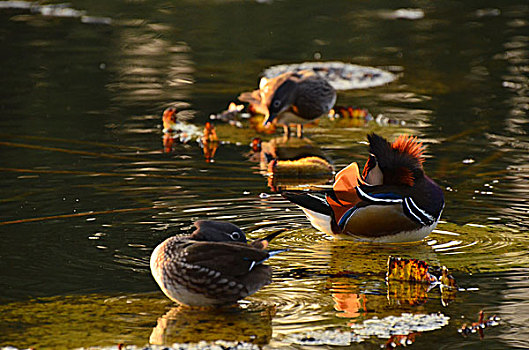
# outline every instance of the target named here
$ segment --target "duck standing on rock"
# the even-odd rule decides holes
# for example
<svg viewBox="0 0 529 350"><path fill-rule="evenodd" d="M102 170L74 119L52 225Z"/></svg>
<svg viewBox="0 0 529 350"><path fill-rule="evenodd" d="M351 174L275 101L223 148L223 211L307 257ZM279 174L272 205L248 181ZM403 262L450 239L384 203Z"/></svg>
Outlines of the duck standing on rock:
<svg viewBox="0 0 529 350"><path fill-rule="evenodd" d="M232 304L243 298L256 292L261 288L271 282L272 268L262 263L274 255L285 251L285 249L270 251L266 250L270 241L285 230L280 230L248 244L244 232L235 225L226 222L201 220L194 223L196 229L191 235L170 237L156 247L151 255L150 266L152 275L164 293L172 300L188 306L218 306Z"/></svg>
<svg viewBox="0 0 529 350"><path fill-rule="evenodd" d="M283 126L285 132L285 136L289 137L290 133L289 126L293 124L297 125L297 136L302 138L303 130L303 125L315 120L330 111L336 102L336 91L326 80L310 70L304 70L296 72L287 72L270 79L262 78L260 84L260 88L251 92L244 92L237 98L241 101L250 103L251 108L258 113L265 115L264 125L273 122Z"/></svg>
<svg viewBox="0 0 529 350"><path fill-rule="evenodd" d="M314 227L326 233L348 237L359 241L380 242L408 242L422 240L436 227L444 207L444 195L442 190L433 180L426 176L423 167L423 145L414 137L402 135L392 143L375 133L368 135L370 155L360 176L357 163L352 163L337 174L332 189L321 192L293 191L281 193L284 197L302 208Z"/></svg>

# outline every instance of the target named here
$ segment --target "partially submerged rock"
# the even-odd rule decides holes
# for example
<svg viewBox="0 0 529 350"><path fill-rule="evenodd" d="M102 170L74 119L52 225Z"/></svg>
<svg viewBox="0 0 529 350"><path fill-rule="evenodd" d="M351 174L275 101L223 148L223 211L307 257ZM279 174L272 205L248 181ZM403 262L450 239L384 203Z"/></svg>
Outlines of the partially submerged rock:
<svg viewBox="0 0 529 350"><path fill-rule="evenodd" d="M307 62L291 64L285 64L273 66L268 68L263 72L263 76L267 78L272 78L286 72L293 71L295 72L303 70L312 70L325 79L337 90L346 90L367 88L379 86L387 84L395 80L397 76L392 73L378 68L370 67L335 61L329 62Z"/></svg>

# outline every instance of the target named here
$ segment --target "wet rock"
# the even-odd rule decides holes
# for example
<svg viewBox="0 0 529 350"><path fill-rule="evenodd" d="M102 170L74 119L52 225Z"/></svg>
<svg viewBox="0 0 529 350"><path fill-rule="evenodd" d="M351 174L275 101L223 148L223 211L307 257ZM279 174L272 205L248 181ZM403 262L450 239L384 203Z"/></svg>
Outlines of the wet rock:
<svg viewBox="0 0 529 350"><path fill-rule="evenodd" d="M337 90L344 90L368 88L387 84L396 79L395 75L387 71L378 68L356 65L337 61L335 62L308 62L293 64L276 65L268 68L263 72L263 76L267 78L272 78L283 73L291 71L312 70L319 75L324 78Z"/></svg>

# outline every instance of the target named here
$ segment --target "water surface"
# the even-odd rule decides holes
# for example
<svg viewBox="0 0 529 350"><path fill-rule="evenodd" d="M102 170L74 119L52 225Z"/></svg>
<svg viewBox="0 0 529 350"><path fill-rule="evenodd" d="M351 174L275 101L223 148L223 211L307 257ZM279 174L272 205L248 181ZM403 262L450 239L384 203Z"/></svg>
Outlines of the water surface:
<svg viewBox="0 0 529 350"><path fill-rule="evenodd" d="M288 335L312 330L341 329L375 316L441 312L451 318L448 327L416 336L413 348L525 348L528 340L527 315L529 311L527 245L529 178L528 156L529 6L523 1L486 2L354 1L275 1L263 3L243 1L117 2L72 0L70 8L112 22L83 23L80 17L45 16L27 9L0 8L1 73L0 78L0 236L1 294L0 346L63 348L100 345L193 342L202 339L245 340L272 347L292 346ZM364 108L405 125L345 125L326 121L306 130L306 136L321 148L337 170L355 160L363 165L367 155L365 134L375 131L391 139L404 132L419 136L428 146L425 171L445 189L446 205L438 230L420 243L402 245L371 245L335 240L313 229L301 211L271 191L257 164L247 160L252 133L223 127L223 142L211 163L205 163L202 151L196 144L177 145L172 153L162 152L161 111L174 103L194 117L192 122L202 126L210 114L224 109L240 92L256 88L260 72L273 65L318 60L340 61L382 68L399 75L396 81L378 88L340 91L337 104ZM188 231L196 219L226 219L244 228L253 239L278 226L291 228L274 246L292 249L272 259L274 283L243 302L240 309L195 314L179 308L164 297L149 274L148 260L153 247L170 235ZM388 255L423 259L435 266L448 266L460 286L469 289L444 306L438 289L413 298L391 299L384 278ZM483 341L475 334L465 338L456 332L465 323L476 322L480 309L503 318L499 327L487 329ZM401 8L421 9L425 16L416 19L396 18L394 11ZM374 338L356 347L377 348L387 340Z"/></svg>

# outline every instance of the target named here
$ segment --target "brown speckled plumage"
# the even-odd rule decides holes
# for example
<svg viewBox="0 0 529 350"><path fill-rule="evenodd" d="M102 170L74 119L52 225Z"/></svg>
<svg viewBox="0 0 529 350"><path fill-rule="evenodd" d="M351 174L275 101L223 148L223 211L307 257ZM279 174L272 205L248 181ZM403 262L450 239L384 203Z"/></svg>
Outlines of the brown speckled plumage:
<svg viewBox="0 0 529 350"><path fill-rule="evenodd" d="M296 72L288 72L262 82L259 90L243 93L239 96L239 100L245 102L249 102L256 111L265 115L265 123L270 122L274 122L285 127L285 132L288 133L288 125L293 124L298 124L298 136L301 136L301 126L316 119L329 112L336 100L336 92L332 86L324 79L312 71L307 70Z"/></svg>
<svg viewBox="0 0 529 350"><path fill-rule="evenodd" d="M194 224L198 228L191 236L177 236L169 238L156 247L151 257L151 272L162 290L169 298L182 304L193 306L207 306L227 304L233 303L255 292L271 282L271 267L260 264L274 254L263 249L273 237L255 241L252 245L247 245L245 235L237 226L227 223L212 221L200 221Z"/></svg>

